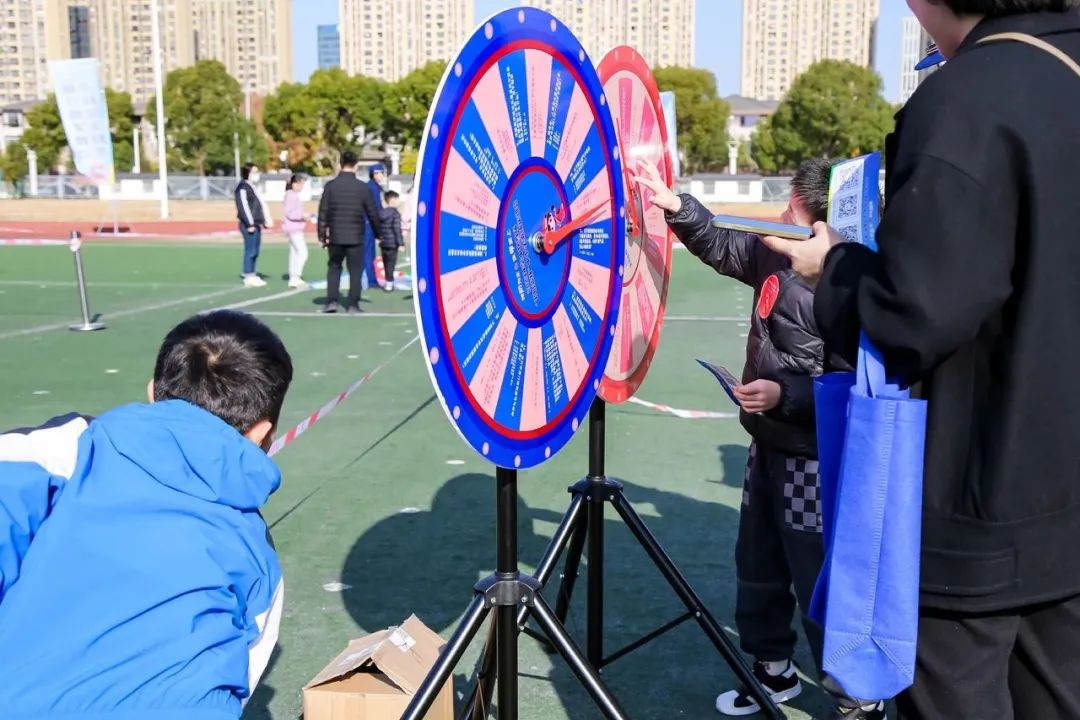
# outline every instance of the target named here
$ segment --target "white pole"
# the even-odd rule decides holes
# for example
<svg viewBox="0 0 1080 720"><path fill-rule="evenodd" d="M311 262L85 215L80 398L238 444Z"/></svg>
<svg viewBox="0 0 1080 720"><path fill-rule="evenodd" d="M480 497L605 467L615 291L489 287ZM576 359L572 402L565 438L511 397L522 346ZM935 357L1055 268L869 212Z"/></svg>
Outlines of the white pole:
<svg viewBox="0 0 1080 720"><path fill-rule="evenodd" d="M133 146L134 158L132 170L134 174L141 174L141 159L140 136L140 130L137 125L133 127Z"/></svg>
<svg viewBox="0 0 1080 720"><path fill-rule="evenodd" d="M34 150L28 148L27 153L28 164L29 184L29 195L35 198L38 194L38 177L37 154Z"/></svg>
<svg viewBox="0 0 1080 720"><path fill-rule="evenodd" d="M157 134L161 213L162 219L167 219L169 215L167 177L165 134L165 121L163 97L162 60L159 13L158 0L151 0L152 16L152 44L153 64L156 98Z"/></svg>
<svg viewBox="0 0 1080 720"><path fill-rule="evenodd" d="M235 178L238 183L241 179L240 152L238 133L234 130L234 168Z"/></svg>

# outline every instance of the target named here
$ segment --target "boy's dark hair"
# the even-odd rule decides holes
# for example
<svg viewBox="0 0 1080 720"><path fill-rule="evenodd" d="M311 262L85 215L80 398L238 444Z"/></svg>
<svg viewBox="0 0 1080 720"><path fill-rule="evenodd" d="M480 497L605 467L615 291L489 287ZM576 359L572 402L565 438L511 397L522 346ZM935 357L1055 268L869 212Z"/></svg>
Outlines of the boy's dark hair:
<svg viewBox="0 0 1080 720"><path fill-rule="evenodd" d="M167 334L157 356L154 373L154 401L178 399L187 401L212 413L242 433L246 433L259 421L265 419L277 426L282 405L293 374L291 358L279 337L264 324L249 314L226 310L220 310L194 316L180 323Z"/></svg>
<svg viewBox="0 0 1080 720"><path fill-rule="evenodd" d="M257 167L257 165L251 162L244 164L241 168L241 178L245 181L249 179L251 171Z"/></svg>
<svg viewBox="0 0 1080 720"><path fill-rule="evenodd" d="M384 201L388 202L389 201L395 199L399 197L399 193L393 190L389 190L384 192Z"/></svg>
<svg viewBox="0 0 1080 720"><path fill-rule="evenodd" d="M351 150L345 150L341 156L341 165L344 169L349 167L355 168L359 161L358 156Z"/></svg>
<svg viewBox="0 0 1080 720"><path fill-rule="evenodd" d="M813 158L800 164L792 180L792 193L798 196L804 208L813 218L815 222L827 220L828 210L828 194L833 162L829 160L818 158Z"/></svg>
<svg viewBox="0 0 1080 720"><path fill-rule="evenodd" d="M1066 11L1078 5L1077 0L943 0L944 4L956 15L983 15L992 17L1043 11Z"/></svg>

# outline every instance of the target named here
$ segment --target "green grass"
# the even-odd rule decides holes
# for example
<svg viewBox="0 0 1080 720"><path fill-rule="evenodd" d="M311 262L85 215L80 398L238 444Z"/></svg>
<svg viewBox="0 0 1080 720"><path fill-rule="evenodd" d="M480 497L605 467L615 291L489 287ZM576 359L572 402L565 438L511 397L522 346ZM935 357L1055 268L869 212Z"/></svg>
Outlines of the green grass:
<svg viewBox="0 0 1080 720"><path fill-rule="evenodd" d="M394 359L357 393L278 456L286 480L265 509L285 570L287 597L279 650L245 717L291 720L300 714L300 690L349 640L416 614L447 638L471 598L471 586L494 567L494 471L459 440L435 398L419 349L414 346ZM243 301L281 334L295 359L296 377L284 410L283 427L293 425L371 369L392 356L416 334L411 302L404 293L375 293L365 309L388 317L326 317L317 315L319 292L284 294L285 247L267 246L259 267L273 277L267 289L245 290L239 284L240 249L232 246L87 244L84 250L91 306L109 325L102 333L73 333L65 328L79 316L71 253L64 247L0 247L0 398L0 428L31 424L72 409L92 414L144 396L157 346L169 326L197 311ZM732 628L734 607L733 554L747 438L735 420L682 420L629 404L608 409L607 472L626 481L628 497L723 625ZM750 292L716 275L684 252L678 252L662 343L640 397L670 406L727 411L732 409L719 387L692 360L701 355L739 369L746 327ZM731 684L730 671L695 624L686 624L605 669L603 676L634 718L712 717L714 695ZM611 652L682 612L681 605L611 510L606 525L606 648ZM559 456L521 476L520 549L525 564L538 560L569 501L566 489L587 469L586 433L582 431ZM566 668L528 638L521 639L521 717L549 719L600 717ZM789 712L791 717L821 716L828 708L820 690L810 686ZM583 642L584 582L580 583L567 626ZM480 648L478 640L455 675L460 694ZM321 274L321 254L315 251L306 274ZM331 593L322 586L339 581L351 587ZM814 666L803 647L798 658L806 668Z"/></svg>

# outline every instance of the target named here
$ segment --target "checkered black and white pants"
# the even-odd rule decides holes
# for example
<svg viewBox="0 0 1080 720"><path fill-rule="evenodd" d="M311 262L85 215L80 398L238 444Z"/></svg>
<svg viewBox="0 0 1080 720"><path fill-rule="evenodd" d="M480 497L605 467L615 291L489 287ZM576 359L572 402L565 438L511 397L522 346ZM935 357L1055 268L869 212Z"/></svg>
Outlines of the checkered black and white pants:
<svg viewBox="0 0 1080 720"><path fill-rule="evenodd" d="M815 460L787 456L755 444L751 445L745 478L736 552L737 589L736 618L742 649L761 661L778 661L792 658L797 638L792 624L797 604L801 611L803 626L816 663L820 666L823 639L821 628L805 615L823 560L818 465Z"/></svg>

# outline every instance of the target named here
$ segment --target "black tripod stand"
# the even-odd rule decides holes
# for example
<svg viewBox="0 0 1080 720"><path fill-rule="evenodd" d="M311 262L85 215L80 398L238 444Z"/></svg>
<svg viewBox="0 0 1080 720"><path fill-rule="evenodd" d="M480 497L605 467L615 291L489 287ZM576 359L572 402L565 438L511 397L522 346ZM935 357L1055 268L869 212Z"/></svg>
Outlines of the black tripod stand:
<svg viewBox="0 0 1080 720"><path fill-rule="evenodd" d="M587 538L588 552L586 650L589 663L598 672L605 666L691 619L696 620L737 677L746 687L766 716L772 720L783 720L784 716L755 677L750 668L695 592L625 497L621 483L604 475L606 404L597 396L590 410L589 445L589 475L568 489L573 497L569 508L537 568L536 580L546 586L563 550L568 549L555 616L556 622L565 622ZM611 504L686 607L685 613L605 658L603 650L604 587L603 582L603 534L604 512L607 503ZM494 678L503 676L496 662L495 642L489 638L471 701L460 716L461 720L483 720L492 695ZM516 612L516 629L547 642L526 626L530 608L521 606Z"/></svg>
<svg viewBox="0 0 1080 720"><path fill-rule="evenodd" d="M557 649L608 720L626 720L627 716L604 685L598 674L588 663L539 593L542 584L533 578L519 574L517 552L517 471L497 467L497 571L476 585L476 595L461 622L404 714L401 720L419 720L425 715L488 614L494 613L492 632L487 643L498 671L498 704L500 720L517 720L518 645L518 609L532 612L550 643ZM559 533L569 535L569 527L565 519Z"/></svg>

